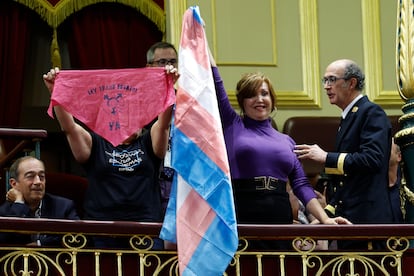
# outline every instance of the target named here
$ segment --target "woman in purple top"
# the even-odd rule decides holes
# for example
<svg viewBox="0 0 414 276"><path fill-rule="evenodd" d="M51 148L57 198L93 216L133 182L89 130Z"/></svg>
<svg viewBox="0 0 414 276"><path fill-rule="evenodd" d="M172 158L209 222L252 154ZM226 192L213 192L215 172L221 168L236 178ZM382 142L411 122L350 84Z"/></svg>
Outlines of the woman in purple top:
<svg viewBox="0 0 414 276"><path fill-rule="evenodd" d="M213 74L217 93L218 102L227 150L234 193L236 212L238 223L257 224L289 224L293 223L292 211L285 183L289 182L295 195L303 202L309 212L317 218L323 224L347 224L351 223L342 217L329 218L316 198L316 195L305 174L301 164L293 151L295 143L290 137L275 130L271 124L270 113L275 109L276 97L270 80L261 73L252 73L244 75L238 83L236 91L237 98L241 111L241 115L237 114L230 103L218 70L211 56Z"/></svg>

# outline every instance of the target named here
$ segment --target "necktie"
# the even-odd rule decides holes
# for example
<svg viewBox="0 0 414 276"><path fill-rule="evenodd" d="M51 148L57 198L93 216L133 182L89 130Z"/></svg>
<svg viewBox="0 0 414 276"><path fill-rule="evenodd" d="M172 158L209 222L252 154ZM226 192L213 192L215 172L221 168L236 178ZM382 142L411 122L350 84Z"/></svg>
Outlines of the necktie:
<svg viewBox="0 0 414 276"><path fill-rule="evenodd" d="M31 240L32 242L36 242L38 246L42 245L40 243L40 233L33 233L31 236ZM39 208L36 209L34 213L32 213L33 217L36 218L40 218L41 216L41 209L39 205Z"/></svg>
<svg viewBox="0 0 414 276"><path fill-rule="evenodd" d="M341 127L344 120L342 116L341 115L340 124L339 122L338 133L341 129Z"/></svg>

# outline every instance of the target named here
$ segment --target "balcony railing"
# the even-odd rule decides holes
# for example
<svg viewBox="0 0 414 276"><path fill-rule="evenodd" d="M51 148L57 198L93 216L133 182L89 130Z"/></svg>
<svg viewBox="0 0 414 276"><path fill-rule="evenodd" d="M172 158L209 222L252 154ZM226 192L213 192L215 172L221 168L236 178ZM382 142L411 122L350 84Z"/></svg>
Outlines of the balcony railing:
<svg viewBox="0 0 414 276"><path fill-rule="evenodd" d="M414 250L410 248L410 240L414 238L414 226L406 224L383 225L238 225L240 246L224 275L359 275L413 275L414 267ZM162 224L152 223L118 222L106 221L81 221L38 219L0 218L1 232L56 234L62 234L62 247L35 247L11 245L0 245L0 267L2 275L129 275L179 275L177 257L175 249L151 250L153 238L158 236ZM316 246L318 240L386 240L388 248L382 251L363 250L357 251L319 250ZM92 236L122 236L130 238L130 248L116 249L90 247L88 242ZM281 251L254 251L249 249L249 241L254 239L269 240L292 240L293 249ZM307 242L306 249L299 245ZM199 275L204 275L201 270Z"/></svg>

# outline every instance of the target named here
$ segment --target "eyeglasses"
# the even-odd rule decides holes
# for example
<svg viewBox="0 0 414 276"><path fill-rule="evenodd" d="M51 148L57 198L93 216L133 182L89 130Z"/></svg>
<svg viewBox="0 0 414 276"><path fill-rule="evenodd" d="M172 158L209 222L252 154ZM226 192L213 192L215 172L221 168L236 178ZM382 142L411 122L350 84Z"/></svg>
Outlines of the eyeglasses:
<svg viewBox="0 0 414 276"><path fill-rule="evenodd" d="M338 80L342 79L347 80L347 78L341 77L331 76L326 77L322 78L322 85L332 85Z"/></svg>
<svg viewBox="0 0 414 276"><path fill-rule="evenodd" d="M176 65L177 63L177 59L158 59L160 60L155 60L150 63L153 64L157 64L159 66L164 66L168 64L171 65Z"/></svg>

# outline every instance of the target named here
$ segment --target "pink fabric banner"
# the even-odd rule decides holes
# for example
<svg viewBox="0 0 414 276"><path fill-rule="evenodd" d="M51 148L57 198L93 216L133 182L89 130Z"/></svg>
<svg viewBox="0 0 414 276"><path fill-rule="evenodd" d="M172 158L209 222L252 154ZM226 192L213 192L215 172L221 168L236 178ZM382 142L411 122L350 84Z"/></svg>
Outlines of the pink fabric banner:
<svg viewBox="0 0 414 276"><path fill-rule="evenodd" d="M175 93L172 78L166 74L164 68L146 67L147 68L129 69L94 70L61 70L56 79L48 111L49 116L53 117L53 106L59 105L92 130L116 146L149 123L168 107L175 103Z"/></svg>

